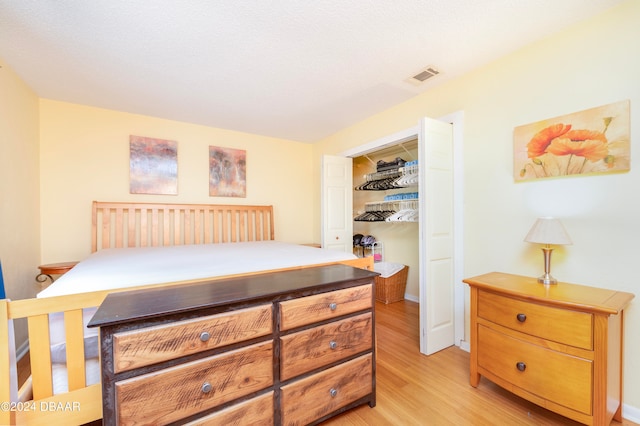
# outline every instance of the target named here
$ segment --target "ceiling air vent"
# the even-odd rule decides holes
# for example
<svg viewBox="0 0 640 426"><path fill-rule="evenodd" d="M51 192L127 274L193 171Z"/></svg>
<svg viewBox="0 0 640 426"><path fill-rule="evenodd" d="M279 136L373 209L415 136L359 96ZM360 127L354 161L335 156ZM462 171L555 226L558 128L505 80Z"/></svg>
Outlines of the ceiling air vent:
<svg viewBox="0 0 640 426"><path fill-rule="evenodd" d="M423 82L432 77L439 74L440 72L434 68L432 67L428 67L419 73L413 76L412 78L413 80L417 80L419 82Z"/></svg>

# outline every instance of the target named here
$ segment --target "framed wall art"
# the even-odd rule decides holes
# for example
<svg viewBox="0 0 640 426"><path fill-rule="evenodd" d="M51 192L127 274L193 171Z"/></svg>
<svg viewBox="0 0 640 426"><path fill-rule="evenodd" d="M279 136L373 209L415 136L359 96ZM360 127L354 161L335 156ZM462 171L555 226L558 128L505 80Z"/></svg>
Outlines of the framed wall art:
<svg viewBox="0 0 640 426"><path fill-rule="evenodd" d="M616 172L630 171L630 102L627 100L521 126L514 128L514 181L522 181L552 177L589 175Z"/></svg>
<svg viewBox="0 0 640 426"><path fill-rule="evenodd" d="M209 196L234 197L246 197L246 151L237 149L209 146Z"/></svg>
<svg viewBox="0 0 640 426"><path fill-rule="evenodd" d="M178 195L177 177L177 141L130 135L130 194Z"/></svg>

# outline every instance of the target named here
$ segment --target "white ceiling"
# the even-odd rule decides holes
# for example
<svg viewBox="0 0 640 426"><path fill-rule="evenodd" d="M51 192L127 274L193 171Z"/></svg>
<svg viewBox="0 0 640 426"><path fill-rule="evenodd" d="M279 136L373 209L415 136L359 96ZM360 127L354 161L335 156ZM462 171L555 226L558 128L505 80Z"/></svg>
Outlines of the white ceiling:
<svg viewBox="0 0 640 426"><path fill-rule="evenodd" d="M618 0L191 0L1 0L0 5L0 57L41 97L311 143L515 50L618 4ZM406 81L427 66L434 66L442 73L417 86Z"/></svg>

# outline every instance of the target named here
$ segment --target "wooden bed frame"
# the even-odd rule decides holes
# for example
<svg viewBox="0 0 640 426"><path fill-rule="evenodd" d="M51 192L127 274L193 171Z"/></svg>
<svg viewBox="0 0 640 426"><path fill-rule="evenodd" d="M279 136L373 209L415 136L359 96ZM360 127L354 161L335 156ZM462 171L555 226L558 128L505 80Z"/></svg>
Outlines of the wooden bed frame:
<svg viewBox="0 0 640 426"><path fill-rule="evenodd" d="M31 375L18 392L19 401L9 402L9 411L4 405L0 411L0 424L35 425L64 425L88 423L102 418L101 384L85 386L83 309L99 306L109 292L121 290L111 290L56 297L10 301L6 299L0 301L0 404L11 401L9 377L16 368L16 360L12 359L9 345L16 345L11 341L13 320L26 318L28 327ZM135 247L274 240L274 219L272 206L127 203L94 201L92 208L92 252L110 247ZM64 311L69 392L53 395L48 314ZM373 271L373 258L369 257L340 262Z"/></svg>
<svg viewBox="0 0 640 426"><path fill-rule="evenodd" d="M101 202L93 201L92 206L92 252L106 248L135 247L200 244L274 240L274 219L272 206L214 205L192 204L157 204L110 202Z"/></svg>

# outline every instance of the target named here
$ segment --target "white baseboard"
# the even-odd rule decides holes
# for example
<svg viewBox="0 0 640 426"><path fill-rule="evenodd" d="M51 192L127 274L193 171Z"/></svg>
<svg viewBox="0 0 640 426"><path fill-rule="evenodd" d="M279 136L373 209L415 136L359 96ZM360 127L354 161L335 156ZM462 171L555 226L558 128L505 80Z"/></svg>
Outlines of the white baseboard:
<svg viewBox="0 0 640 426"><path fill-rule="evenodd" d="M461 349L467 352L470 352L470 343L466 341L462 340L461 340L458 345L460 348Z"/></svg>
<svg viewBox="0 0 640 426"><path fill-rule="evenodd" d="M622 410L622 414L623 418L632 422L636 423L640 423L640 408L635 407L625 404L623 404Z"/></svg>
<svg viewBox="0 0 640 426"><path fill-rule="evenodd" d="M417 297L407 294L404 295L405 300L411 301L412 302L419 303L419 299Z"/></svg>
<svg viewBox="0 0 640 426"><path fill-rule="evenodd" d="M27 339L21 346L16 349L16 360L18 361L22 359L26 354L29 350L29 342Z"/></svg>

